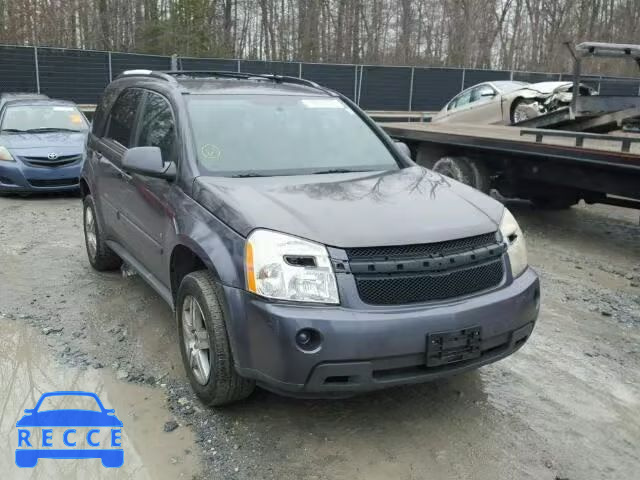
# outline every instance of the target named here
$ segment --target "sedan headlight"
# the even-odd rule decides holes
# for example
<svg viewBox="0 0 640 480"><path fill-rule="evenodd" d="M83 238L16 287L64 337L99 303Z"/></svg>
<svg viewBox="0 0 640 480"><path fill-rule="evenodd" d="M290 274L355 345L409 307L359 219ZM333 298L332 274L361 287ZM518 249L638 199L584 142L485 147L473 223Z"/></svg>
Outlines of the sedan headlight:
<svg viewBox="0 0 640 480"><path fill-rule="evenodd" d="M516 278L524 272L528 265L526 245L523 233L514 217L509 210L505 207L500 226L501 233L508 246L507 252L509 256L513 278Z"/></svg>
<svg viewBox="0 0 640 480"><path fill-rule="evenodd" d="M245 253L245 261L247 289L256 294L272 299L333 304L339 304L336 280L326 246L289 235L267 230L255 230L248 236Z"/></svg>
<svg viewBox="0 0 640 480"><path fill-rule="evenodd" d="M5 147L1 146L0 147L0 161L14 161L14 159L9 151Z"/></svg>

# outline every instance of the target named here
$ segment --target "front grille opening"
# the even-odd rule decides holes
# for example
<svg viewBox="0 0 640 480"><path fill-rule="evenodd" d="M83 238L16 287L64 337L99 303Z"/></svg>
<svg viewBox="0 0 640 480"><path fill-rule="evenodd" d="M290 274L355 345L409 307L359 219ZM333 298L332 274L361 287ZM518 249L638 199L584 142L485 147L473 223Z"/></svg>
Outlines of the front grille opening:
<svg viewBox="0 0 640 480"><path fill-rule="evenodd" d="M370 258L380 260L380 259L421 257L425 257L443 255L472 250L485 246L492 245L497 242L497 237L495 232L453 240L432 243L397 246L378 247L353 248L345 250L350 259L357 259Z"/></svg>
<svg viewBox="0 0 640 480"><path fill-rule="evenodd" d="M39 187L44 187L67 186L73 186L79 184L79 180L78 176L73 178L59 179L28 179L28 181L32 186Z"/></svg>
<svg viewBox="0 0 640 480"><path fill-rule="evenodd" d="M325 378L324 383L327 384L345 384L350 382L351 377L349 376L330 376Z"/></svg>
<svg viewBox="0 0 640 480"><path fill-rule="evenodd" d="M54 160L48 159L48 157L21 157L21 160L31 166L35 167L52 168L56 168L71 165L78 162L82 160L82 155L67 155L65 156L61 156Z"/></svg>
<svg viewBox="0 0 640 480"><path fill-rule="evenodd" d="M358 291L363 302L374 305L399 305L448 299L467 295L492 288L500 284L504 276L503 260L499 258L490 262L466 268L442 272L433 272L396 274L383 276L360 275L356 276L356 283Z"/></svg>

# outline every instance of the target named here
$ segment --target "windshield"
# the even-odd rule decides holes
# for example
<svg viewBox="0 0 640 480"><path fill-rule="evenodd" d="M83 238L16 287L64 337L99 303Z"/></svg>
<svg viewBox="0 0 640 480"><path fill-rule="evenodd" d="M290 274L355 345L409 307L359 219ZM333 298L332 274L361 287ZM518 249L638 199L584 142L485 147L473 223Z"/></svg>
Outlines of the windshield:
<svg viewBox="0 0 640 480"><path fill-rule="evenodd" d="M88 128L87 123L84 117L76 107L68 105L17 105L13 106L8 106L0 127L1 131L18 132L61 131L84 131Z"/></svg>
<svg viewBox="0 0 640 480"><path fill-rule="evenodd" d="M385 145L361 118L339 99L330 97L317 97L250 95L190 96L188 106L199 163L208 174L224 176L266 176L353 171L368 171L398 169L398 165L394 157Z"/></svg>
<svg viewBox="0 0 640 480"><path fill-rule="evenodd" d="M525 82L513 81L494 81L493 84L501 93L509 93L521 89L529 84Z"/></svg>

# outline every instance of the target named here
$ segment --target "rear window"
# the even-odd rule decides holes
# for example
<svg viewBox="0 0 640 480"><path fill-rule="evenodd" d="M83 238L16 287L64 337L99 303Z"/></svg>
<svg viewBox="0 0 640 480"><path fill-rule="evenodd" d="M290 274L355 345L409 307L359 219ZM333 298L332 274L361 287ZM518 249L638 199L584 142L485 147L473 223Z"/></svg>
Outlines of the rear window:
<svg viewBox="0 0 640 480"><path fill-rule="evenodd" d="M230 175L248 173L264 175L290 175L339 170L369 171L395 169L399 168L394 156L380 138L355 112L339 99L334 97L309 97L278 95L195 95L188 98L188 107L199 163L206 172L215 175Z"/></svg>
<svg viewBox="0 0 640 480"><path fill-rule="evenodd" d="M0 128L4 131L27 132L56 130L65 131L84 131L88 129L88 125L84 116L74 105L18 105L12 106L10 105L6 108Z"/></svg>

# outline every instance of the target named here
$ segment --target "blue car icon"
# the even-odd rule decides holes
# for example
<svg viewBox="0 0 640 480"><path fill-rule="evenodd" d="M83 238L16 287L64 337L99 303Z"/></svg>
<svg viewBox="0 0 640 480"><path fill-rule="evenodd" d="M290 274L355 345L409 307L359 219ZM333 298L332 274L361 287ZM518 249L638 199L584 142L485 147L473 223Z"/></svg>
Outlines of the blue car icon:
<svg viewBox="0 0 640 480"><path fill-rule="evenodd" d="M35 466L40 458L67 459L100 458L103 466L109 468L116 468L122 466L124 459L123 450L120 444L122 423L116 416L114 409L106 409L95 393L78 391L60 391L44 393L40 398L33 409L25 409L25 415L17 422L18 432L18 447L16 451L16 465L25 468L31 468ZM72 434L76 434L74 427L91 427L87 434L87 442L92 448L66 448L62 449L48 448L38 448L51 446L52 429L43 429L42 445L36 445L35 439L30 441L31 429L35 427L67 427L63 434L65 446L74 447L77 443L70 440ZM92 397L100 410L70 409L41 410L42 403L48 398L61 396L74 397ZM103 448L93 440L93 435L100 433L100 428L111 429L111 448Z"/></svg>

